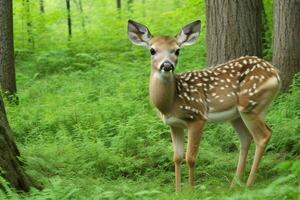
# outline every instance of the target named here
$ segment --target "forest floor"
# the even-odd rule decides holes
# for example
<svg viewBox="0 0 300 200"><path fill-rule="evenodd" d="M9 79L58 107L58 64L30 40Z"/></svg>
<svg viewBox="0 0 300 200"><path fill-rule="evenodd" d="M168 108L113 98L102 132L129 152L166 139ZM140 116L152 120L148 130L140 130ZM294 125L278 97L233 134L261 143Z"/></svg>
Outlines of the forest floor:
<svg viewBox="0 0 300 200"><path fill-rule="evenodd" d="M24 160L26 164L26 171L36 180L44 184L44 190L40 191L33 189L27 194L21 194L9 188L7 195L0 193L0 198L19 199L180 199L300 199L300 172L299 151L300 113L299 86L297 82L289 94L279 96L271 108L267 120L273 130L273 136L259 169L255 186L249 190L242 183L237 185L236 189L228 190L237 163L239 143L237 136L228 124L209 124L205 129L205 135L199 151L196 173L196 186L193 192L187 186L187 168L184 162L182 166L182 180L183 192L174 193L174 172L170 134L168 128L160 122L148 99L148 90L149 66L148 55L142 51L117 52L113 55L97 53L89 53L73 54L67 51L61 50L57 52L49 52L27 58L17 58L17 77L20 102L18 106L6 104L9 119ZM185 68L180 66L179 71L200 67L204 62L197 58ZM246 169L248 175L254 152L252 145ZM188 60L188 56L183 56L182 60Z"/></svg>

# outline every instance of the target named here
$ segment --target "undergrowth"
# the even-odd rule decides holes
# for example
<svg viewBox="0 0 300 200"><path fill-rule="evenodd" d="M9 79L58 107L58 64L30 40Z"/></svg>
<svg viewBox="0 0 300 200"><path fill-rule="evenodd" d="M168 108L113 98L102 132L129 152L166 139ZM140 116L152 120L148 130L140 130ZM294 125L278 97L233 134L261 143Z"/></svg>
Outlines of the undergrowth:
<svg viewBox="0 0 300 200"><path fill-rule="evenodd" d="M243 184L233 191L228 191L228 186L233 176L238 156L239 143L238 138L229 124L208 124L205 131L198 158L196 174L197 178L196 187L193 193L188 192L187 183L187 167L183 163L183 193L174 194L173 189L174 181L171 143L169 129L161 123L148 100L148 81L149 73L148 60L137 57L134 62L123 60L122 68L117 61L97 61L98 65L90 66L88 70L82 69L28 79L30 72L22 74L25 78L20 80L21 89L19 95L21 100L19 106L8 105L8 115L24 159L27 173L45 185L44 191L33 190L28 194L19 194L13 191L9 192L8 196L13 199L25 198L30 199L141 199L225 199L295 199L299 193L299 160L299 102L299 76L296 76L289 93L280 95L275 101L267 115L267 120L273 131L273 135L264 158L261 164L255 187L250 190L246 189ZM251 147L247 169L248 173L254 151ZM184 71L184 67L180 65L179 70Z"/></svg>

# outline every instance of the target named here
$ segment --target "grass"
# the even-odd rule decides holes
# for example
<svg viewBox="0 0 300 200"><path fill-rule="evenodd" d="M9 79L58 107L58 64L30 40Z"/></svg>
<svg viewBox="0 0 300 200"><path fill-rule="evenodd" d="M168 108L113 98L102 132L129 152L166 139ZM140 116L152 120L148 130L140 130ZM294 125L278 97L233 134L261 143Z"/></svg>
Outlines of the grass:
<svg viewBox="0 0 300 200"><path fill-rule="evenodd" d="M205 136L200 148L197 165L195 190L191 192L187 186L187 167L183 163L183 192L174 194L174 180L171 141L168 128L160 122L148 99L148 88L149 66L146 53L142 50L125 51L125 53L115 51L117 58L106 52L78 54L63 50L51 55L51 59L42 60L44 53L32 56L28 59L17 60L20 106L6 104L10 122L25 162L27 173L44 184L45 189L41 192L33 189L27 194L17 193L11 188L7 194L0 193L0 198L15 199L298 199L300 194L299 181L300 168L299 155L300 110L299 89L300 80L296 77L290 93L281 95L271 108L267 119L273 130L273 136L259 170L255 186L249 190L242 184L230 192L228 187L233 175L237 161L239 141L232 128L227 124L209 124L205 129ZM196 47L182 52L179 72L205 65L203 58L191 59L197 57ZM56 56L69 61L66 67L56 66ZM252 146L247 167L248 174L254 151ZM187 68L182 65L190 61Z"/></svg>

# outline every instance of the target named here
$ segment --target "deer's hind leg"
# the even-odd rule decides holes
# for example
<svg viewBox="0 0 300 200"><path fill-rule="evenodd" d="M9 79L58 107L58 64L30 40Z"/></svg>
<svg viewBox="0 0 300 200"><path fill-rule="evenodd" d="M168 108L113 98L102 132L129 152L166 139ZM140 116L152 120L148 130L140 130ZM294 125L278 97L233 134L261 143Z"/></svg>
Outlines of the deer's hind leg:
<svg viewBox="0 0 300 200"><path fill-rule="evenodd" d="M271 137L271 129L268 127L263 119L255 114L251 113L243 113L241 114L242 118L249 129L253 137L256 146L255 153L252 166L251 169L247 182L247 186L249 187L253 185L255 179L255 175L259 165L261 159L263 155L267 145Z"/></svg>
<svg viewBox="0 0 300 200"><path fill-rule="evenodd" d="M276 79L271 79L267 84L260 87L255 90L255 93L248 93L240 94L239 99L239 105L238 107L241 117L252 136L256 146L254 158L249 177L248 176L247 185L248 187L253 185L255 177L256 172L267 145L271 137L271 129L267 125L264 119L264 112L268 106L272 101L278 90L278 83ZM249 88L249 84L248 87L245 83L245 88ZM244 88L242 86L241 90L242 92Z"/></svg>

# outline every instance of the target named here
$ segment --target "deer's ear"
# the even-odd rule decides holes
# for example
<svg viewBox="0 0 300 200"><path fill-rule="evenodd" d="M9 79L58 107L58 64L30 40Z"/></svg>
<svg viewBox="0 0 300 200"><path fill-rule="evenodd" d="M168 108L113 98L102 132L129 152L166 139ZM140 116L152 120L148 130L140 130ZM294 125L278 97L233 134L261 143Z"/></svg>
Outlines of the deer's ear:
<svg viewBox="0 0 300 200"><path fill-rule="evenodd" d="M128 36L131 42L137 45L144 46L148 46L150 41L152 37L150 32L147 27L143 25L132 20L128 20Z"/></svg>
<svg viewBox="0 0 300 200"><path fill-rule="evenodd" d="M190 45L194 44L198 38L200 33L201 21L199 20L197 20L183 27L181 31L176 35L177 41L179 45L179 46Z"/></svg>

